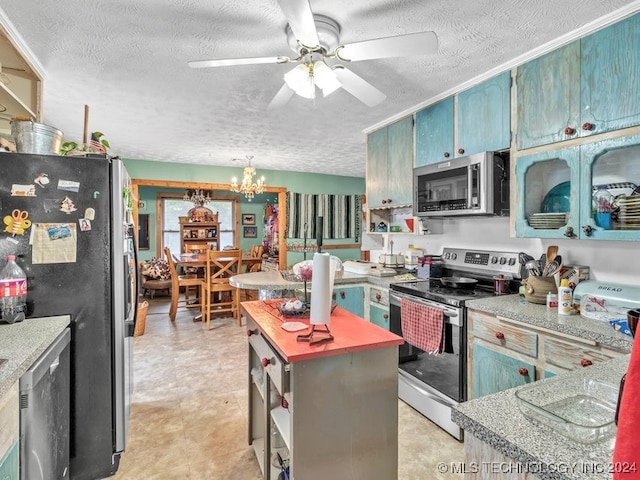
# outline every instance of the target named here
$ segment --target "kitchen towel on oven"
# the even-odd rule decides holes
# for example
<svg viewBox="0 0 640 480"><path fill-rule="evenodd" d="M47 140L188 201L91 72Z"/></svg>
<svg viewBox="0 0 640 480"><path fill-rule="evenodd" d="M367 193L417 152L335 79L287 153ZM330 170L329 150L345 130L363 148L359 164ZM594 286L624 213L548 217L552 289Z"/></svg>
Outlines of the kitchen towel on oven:
<svg viewBox="0 0 640 480"><path fill-rule="evenodd" d="M409 343L431 354L436 355L442 353L443 349L444 327L444 315L442 309L432 307L413 302L407 299L401 299L401 326L403 338Z"/></svg>

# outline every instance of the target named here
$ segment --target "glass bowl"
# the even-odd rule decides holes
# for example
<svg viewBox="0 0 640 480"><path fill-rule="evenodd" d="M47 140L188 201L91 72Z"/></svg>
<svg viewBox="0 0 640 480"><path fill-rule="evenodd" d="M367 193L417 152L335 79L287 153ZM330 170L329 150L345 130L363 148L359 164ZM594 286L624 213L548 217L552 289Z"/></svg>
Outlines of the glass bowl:
<svg viewBox="0 0 640 480"><path fill-rule="evenodd" d="M543 429L548 428L579 443L590 444L598 442L608 437L616 431L614 419L618 396L618 386L592 379L558 377L547 381L539 382L518 390L515 393L520 411L535 424Z"/></svg>

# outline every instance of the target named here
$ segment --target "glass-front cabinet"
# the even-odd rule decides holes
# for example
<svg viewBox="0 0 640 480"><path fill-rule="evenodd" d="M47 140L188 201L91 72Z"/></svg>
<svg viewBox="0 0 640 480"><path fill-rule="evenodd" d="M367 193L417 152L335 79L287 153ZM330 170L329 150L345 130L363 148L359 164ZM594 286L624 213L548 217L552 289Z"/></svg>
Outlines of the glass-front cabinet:
<svg viewBox="0 0 640 480"><path fill-rule="evenodd" d="M524 156L517 159L516 174L519 186L517 204L516 233L518 237L603 239L622 240L640 240L640 134L620 138L603 140L589 144Z"/></svg>

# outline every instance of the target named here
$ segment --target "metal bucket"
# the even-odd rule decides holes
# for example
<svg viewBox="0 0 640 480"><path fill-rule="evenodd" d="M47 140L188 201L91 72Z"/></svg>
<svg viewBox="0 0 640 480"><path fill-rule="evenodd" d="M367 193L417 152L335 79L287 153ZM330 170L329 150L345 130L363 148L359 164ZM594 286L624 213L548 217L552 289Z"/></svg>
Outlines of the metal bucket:
<svg viewBox="0 0 640 480"><path fill-rule="evenodd" d="M44 154L59 154L63 136L63 133L57 129L46 125L29 121L14 121L11 122L11 133L16 144L16 149L18 153Z"/></svg>

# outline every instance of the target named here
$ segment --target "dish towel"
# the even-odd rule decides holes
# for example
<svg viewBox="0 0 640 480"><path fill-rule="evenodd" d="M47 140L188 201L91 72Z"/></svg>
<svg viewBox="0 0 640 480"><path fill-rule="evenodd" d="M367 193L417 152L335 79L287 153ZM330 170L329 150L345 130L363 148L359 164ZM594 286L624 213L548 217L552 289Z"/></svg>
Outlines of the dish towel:
<svg viewBox="0 0 640 480"><path fill-rule="evenodd" d="M443 310L433 307L422 305L406 299L401 299L401 326L403 338L409 343L431 354L436 355L442 353L443 349L444 327L444 317Z"/></svg>
<svg viewBox="0 0 640 480"><path fill-rule="evenodd" d="M613 480L625 480L640 479L640 448L638 448L638 432L640 428L640 402L638 401L640 393L640 342L636 336L636 341L634 341L623 390L619 413L616 437L613 456Z"/></svg>

